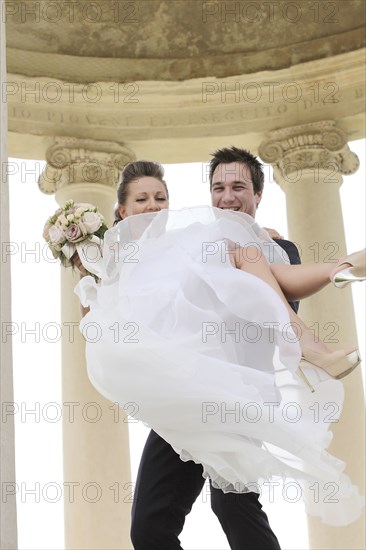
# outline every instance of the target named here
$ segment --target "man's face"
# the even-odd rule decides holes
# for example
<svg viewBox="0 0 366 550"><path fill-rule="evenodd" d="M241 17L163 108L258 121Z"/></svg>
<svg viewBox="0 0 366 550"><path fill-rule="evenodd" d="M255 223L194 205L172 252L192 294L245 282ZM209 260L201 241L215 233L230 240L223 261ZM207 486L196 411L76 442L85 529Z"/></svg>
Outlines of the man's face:
<svg viewBox="0 0 366 550"><path fill-rule="evenodd" d="M254 193L250 170L244 163L237 162L226 164L219 164L213 174L211 196L212 206L224 209L228 209L243 212L255 217L257 207L262 197L262 192Z"/></svg>

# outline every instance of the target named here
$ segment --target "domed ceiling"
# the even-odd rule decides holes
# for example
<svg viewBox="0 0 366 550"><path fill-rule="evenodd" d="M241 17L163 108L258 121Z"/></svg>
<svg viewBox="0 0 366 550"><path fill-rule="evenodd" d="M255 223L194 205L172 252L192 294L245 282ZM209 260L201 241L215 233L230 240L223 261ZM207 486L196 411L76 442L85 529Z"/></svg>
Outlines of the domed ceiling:
<svg viewBox="0 0 366 550"><path fill-rule="evenodd" d="M272 1L134 0L77 0L73 1L61 0L6 0L4 16L7 24L8 72L31 76L46 76L79 82L104 81L124 82L140 80L179 80L210 76L222 77L278 69L359 49L365 45L365 0L335 0L328 2L322 0ZM51 66L42 59L45 55L54 54L54 61Z"/></svg>

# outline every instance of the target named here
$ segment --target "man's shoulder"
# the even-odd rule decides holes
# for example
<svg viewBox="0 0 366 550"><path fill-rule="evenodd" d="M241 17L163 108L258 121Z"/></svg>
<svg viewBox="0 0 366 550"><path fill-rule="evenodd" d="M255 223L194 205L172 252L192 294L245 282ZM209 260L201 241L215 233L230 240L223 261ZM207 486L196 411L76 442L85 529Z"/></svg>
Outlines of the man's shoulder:
<svg viewBox="0 0 366 550"><path fill-rule="evenodd" d="M291 241L284 239L274 239L276 243L280 246L285 250L289 257L291 265L292 264L300 264L301 262L299 252L295 244Z"/></svg>

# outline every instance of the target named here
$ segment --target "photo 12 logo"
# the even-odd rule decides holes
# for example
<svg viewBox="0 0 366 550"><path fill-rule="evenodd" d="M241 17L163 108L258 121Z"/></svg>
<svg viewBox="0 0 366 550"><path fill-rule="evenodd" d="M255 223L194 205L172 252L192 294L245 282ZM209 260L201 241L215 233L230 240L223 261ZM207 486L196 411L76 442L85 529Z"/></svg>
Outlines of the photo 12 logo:
<svg viewBox="0 0 366 550"><path fill-rule="evenodd" d="M140 89L138 84L134 82L125 83L101 84L93 82L83 84L71 82L65 82L54 80L50 81L45 79L37 81L33 80L20 82L12 81L3 82L1 86L1 99L2 103L7 103L11 101L23 104L30 103L44 103L55 104L59 102L73 104L87 103L92 104L100 102L103 100L109 101L112 97L114 103L139 103L138 93Z"/></svg>
<svg viewBox="0 0 366 550"><path fill-rule="evenodd" d="M92 1L64 0L41 0L37 1L33 0L14 1L8 0L6 1L1 1L0 9L3 22L13 21L17 23L39 23L54 24L60 22L73 24L82 23L93 24L110 22L130 25L139 23L139 4L133 1L119 0L96 0Z"/></svg>
<svg viewBox="0 0 366 550"><path fill-rule="evenodd" d="M319 82L317 81L306 84L294 81L284 82L257 82L225 81L219 82L210 80L202 82L201 89L203 103L213 102L220 99L220 103L254 104L259 102L267 104L272 104L276 101L292 104L298 103L300 100L309 101L313 104L319 103L326 104L332 104L339 103L339 85L335 82Z"/></svg>
<svg viewBox="0 0 366 550"><path fill-rule="evenodd" d="M38 424L45 423L55 424L61 421L71 424L85 422L89 424L93 424L97 423L106 417L108 421L113 419L113 423L136 423L140 421L137 418L140 408L138 404L132 401L124 403L114 402L112 405L105 407L94 401L84 403L71 401L59 403L54 401L45 403L37 402L4 402L1 405L1 421L4 425L9 421L13 422L13 418L18 423Z"/></svg>
<svg viewBox="0 0 366 550"><path fill-rule="evenodd" d="M320 23L338 23L339 4L335 2L327 2L323 1L311 2L277 1L269 0L267 1L227 0L202 1L202 23L218 22L225 23L231 22L240 23L262 23L266 22L270 23L284 21L291 24L295 24L299 22Z"/></svg>
<svg viewBox="0 0 366 550"><path fill-rule="evenodd" d="M98 322L87 322L79 326L79 322L75 321L65 321L61 324L53 321L44 323L38 321L32 322L31 321L25 322L3 321L1 324L1 340L3 344L14 341L15 337L20 338L21 344L30 343L42 343L54 344L60 342L62 338L69 343L74 343L79 330L87 343L93 344L99 342L107 331L113 338L113 343L138 344L139 340L137 336L139 332L139 325L134 322L122 322L116 321L111 325L107 327L102 327Z"/></svg>
<svg viewBox="0 0 366 550"><path fill-rule="evenodd" d="M108 501L130 503L134 502L134 494L135 482L131 482L115 481L112 485L104 486L100 483L93 481L83 483L72 481L66 481L61 484L55 481L44 483L37 481L24 481L20 482L2 482L1 487L1 502L5 504L9 502L15 495L23 505L31 502L38 503L57 503L62 499L64 502L71 503L82 501L93 504L102 501Z"/></svg>

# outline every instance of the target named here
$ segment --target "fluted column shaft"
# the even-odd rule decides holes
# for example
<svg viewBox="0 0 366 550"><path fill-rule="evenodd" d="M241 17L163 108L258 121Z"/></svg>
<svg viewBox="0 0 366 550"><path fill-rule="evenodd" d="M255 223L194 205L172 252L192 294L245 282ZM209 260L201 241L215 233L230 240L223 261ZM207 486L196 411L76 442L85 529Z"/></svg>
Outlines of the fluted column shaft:
<svg viewBox="0 0 366 550"><path fill-rule="evenodd" d="M61 308L62 326L70 327L62 341L62 392L64 409L63 417L64 483L69 485L65 495L65 548L72 550L85 550L126 549L131 548L129 533L132 496L127 419L122 409L99 394L89 381L86 369L84 336L92 341L97 335L98 327L91 327L89 334L81 335L78 326L81 316L79 301L73 290L80 277L70 269L62 268L61 281ZM112 144L73 140L61 140L47 152L48 164L40 180L40 188L47 193L55 192L57 202L63 206L67 200L95 204L103 215L108 226L112 225L113 209L116 199L116 187L119 169L134 155L117 145L114 152Z"/></svg>
<svg viewBox="0 0 366 550"><path fill-rule="evenodd" d="M289 238L299 245L302 262L333 262L347 252L339 191L343 174L351 174L358 169L358 159L348 148L345 134L330 120L276 131L270 134L268 141L262 143L258 152L262 159L273 164L275 180L286 193ZM364 437L364 398L362 388L361 369L356 369L350 376L344 379L345 393L344 407L340 421L332 426L334 437L328 451L347 463L346 472L360 488L360 492L364 495ZM338 349L357 346L356 328L350 287L341 290L329 285L319 293L301 302L299 315L331 347ZM321 523L317 518L308 517L310 547L314 549L365 549L363 518L347 527L331 527Z"/></svg>
<svg viewBox="0 0 366 550"><path fill-rule="evenodd" d="M1 421L0 483L1 487L0 516L0 549L5 550L12 550L17 548L17 525L16 506L15 463L14 420L14 414L4 414L4 411L12 411L13 391L12 339L1 342L0 383L0 391L2 412ZM4 21L0 19L0 83L1 87L0 96L0 135L1 197L0 204L1 242L9 242L9 196L8 183L4 167L7 160L7 105L2 96L3 86L6 81L5 46L5 26ZM1 314L1 321L11 322L11 282L10 263L2 260L1 265L0 287L1 296L0 300Z"/></svg>

